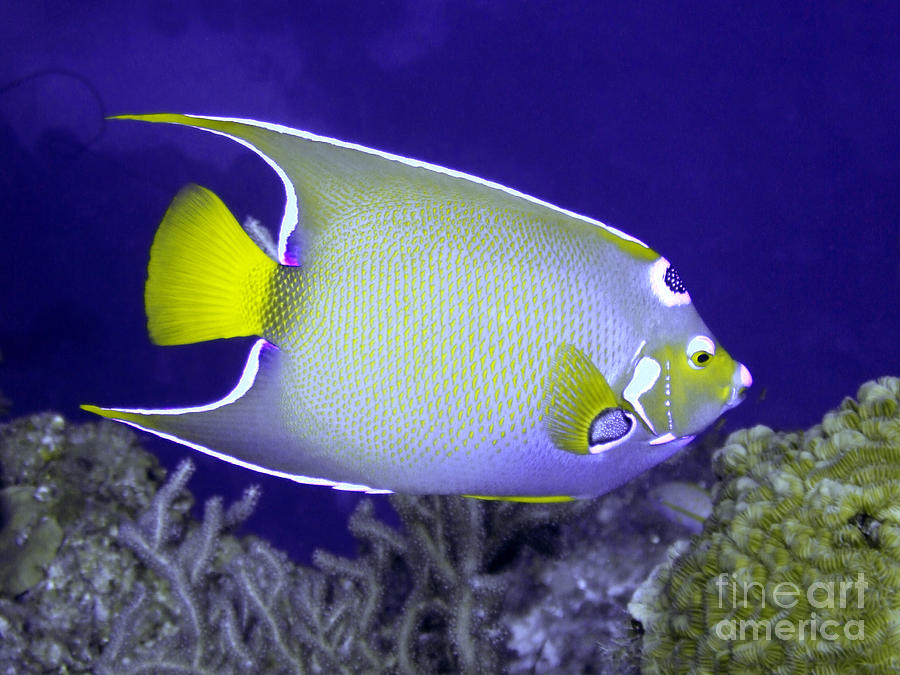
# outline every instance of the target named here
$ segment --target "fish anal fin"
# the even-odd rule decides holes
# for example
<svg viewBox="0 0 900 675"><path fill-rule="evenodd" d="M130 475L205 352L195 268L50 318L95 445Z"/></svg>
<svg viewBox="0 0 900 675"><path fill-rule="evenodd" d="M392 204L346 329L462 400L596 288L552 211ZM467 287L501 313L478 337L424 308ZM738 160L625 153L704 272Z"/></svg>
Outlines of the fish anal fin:
<svg viewBox="0 0 900 675"><path fill-rule="evenodd" d="M281 468L277 454L287 445L278 413L280 392L278 377L280 352L264 340L258 340L251 350L239 381L229 394L217 401L199 406L152 409L105 408L94 405L81 405L82 409L108 419L124 423L245 467L270 473L274 469Z"/></svg>
<svg viewBox="0 0 900 675"><path fill-rule="evenodd" d="M571 496L556 495L546 496L496 496L474 495L462 495L465 497L482 500L493 501L506 501L524 503L557 503L573 501L576 499Z"/></svg>
<svg viewBox="0 0 900 675"><path fill-rule="evenodd" d="M98 406L89 404L80 404L80 409L107 419L132 424L140 424L142 416L128 411L108 408L102 408Z"/></svg>

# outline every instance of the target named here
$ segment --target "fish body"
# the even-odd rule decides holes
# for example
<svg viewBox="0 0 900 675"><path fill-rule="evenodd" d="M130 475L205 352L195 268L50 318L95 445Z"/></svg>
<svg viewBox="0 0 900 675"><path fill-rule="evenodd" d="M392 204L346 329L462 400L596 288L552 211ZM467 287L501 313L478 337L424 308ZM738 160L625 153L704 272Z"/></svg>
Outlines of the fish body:
<svg viewBox="0 0 900 675"><path fill-rule="evenodd" d="M438 167L278 126L253 121L176 115L147 115L134 118L191 125L229 137L257 151L282 177L287 197L276 262L253 244L218 197L198 186L187 186L173 201L152 246L145 298L151 339L164 345L243 335L259 335L239 384L227 397L206 406L168 410L85 408L244 466L308 483L375 492L440 493L532 500L586 497L607 492L673 454L726 409L740 402L751 380L748 369L732 360L700 319L675 269L645 244L623 232L488 181Z"/></svg>

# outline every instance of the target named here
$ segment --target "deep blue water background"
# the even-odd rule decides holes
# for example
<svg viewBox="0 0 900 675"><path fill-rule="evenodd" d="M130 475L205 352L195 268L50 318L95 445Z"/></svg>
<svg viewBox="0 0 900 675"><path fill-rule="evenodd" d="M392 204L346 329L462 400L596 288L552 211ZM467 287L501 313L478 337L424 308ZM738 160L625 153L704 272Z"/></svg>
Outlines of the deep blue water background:
<svg viewBox="0 0 900 675"><path fill-rule="evenodd" d="M235 384L251 340L157 348L146 337L142 297L149 244L170 198L188 181L217 191L240 219L250 213L272 227L280 221L283 196L279 179L254 154L219 137L183 128L103 120L108 114L165 111L257 118L429 161L494 180L614 225L648 242L676 265L704 319L731 353L749 366L756 380L750 399L728 417L728 429L761 422L777 428L807 427L869 377L900 373L900 37L900 4L888 2L440 2L142 2L101 9L107 3L12 0L0 10L0 345L0 389L14 402L14 415L52 408L81 421L78 403L163 406L201 403L220 397ZM192 452L200 467L192 486L201 497L218 491L235 497L248 482L262 482L265 497L251 525L301 559L318 545L349 551L344 519L359 497L255 475ZM145 443L170 466L186 453L181 447L148 437Z"/></svg>

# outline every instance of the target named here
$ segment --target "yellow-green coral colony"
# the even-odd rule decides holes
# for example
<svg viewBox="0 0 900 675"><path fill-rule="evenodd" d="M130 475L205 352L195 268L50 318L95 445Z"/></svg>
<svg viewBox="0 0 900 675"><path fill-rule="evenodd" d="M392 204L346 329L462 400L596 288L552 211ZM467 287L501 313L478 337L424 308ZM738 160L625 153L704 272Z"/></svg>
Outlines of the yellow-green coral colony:
<svg viewBox="0 0 900 675"><path fill-rule="evenodd" d="M449 493L531 500L565 499L603 494L671 455L742 398L751 381L749 371L730 357L698 316L674 267L643 243L618 230L502 186L458 172L280 126L248 120L162 114L127 117L197 127L231 138L260 154L283 180L287 197L275 262L253 243L217 196L195 185L181 191L167 211L152 246L145 297L150 335L157 344L179 344L245 335L259 335L237 387L221 401L192 408L150 410L84 407L245 467L307 483L374 492Z"/></svg>
<svg viewBox="0 0 900 675"><path fill-rule="evenodd" d="M776 433L762 425L734 433L714 458L714 467L722 479L715 493L714 509L701 534L676 550L677 556L645 583L633 599L629 609L644 625L642 673L745 673L749 674L876 673L900 672L900 378L887 377L862 385L857 400L848 399L806 433Z"/></svg>

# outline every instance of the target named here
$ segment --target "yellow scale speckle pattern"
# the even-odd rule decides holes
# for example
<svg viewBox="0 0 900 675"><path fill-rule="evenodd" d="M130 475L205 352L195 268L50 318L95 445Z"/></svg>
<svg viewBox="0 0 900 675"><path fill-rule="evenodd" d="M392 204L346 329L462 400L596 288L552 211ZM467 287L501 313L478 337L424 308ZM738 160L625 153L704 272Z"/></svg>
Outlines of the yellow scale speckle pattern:
<svg viewBox="0 0 900 675"><path fill-rule="evenodd" d="M129 116L139 120L189 125L225 135L256 150L282 177L286 198L278 246L280 259L298 261L299 267L278 267L246 250L237 255L252 267L249 279L231 255L211 257L206 239L174 248L200 252L201 278L215 288L221 275L230 285L219 290L210 328L198 319L195 286L178 291L177 275L160 276L162 296L173 293L183 314L166 319L190 330L171 336L168 344L261 333L279 348L278 352L255 345L236 389L218 402L182 409L89 409L244 466L306 482L348 489L497 496L587 496L605 492L670 456L741 397L752 377L715 342L665 258L623 232L480 178L279 125L250 120L157 114ZM588 419L610 403L631 407L639 420L630 436L600 452L585 452ZM215 224L234 219L219 202L211 220L178 206L178 213L204 237L222 236ZM686 350L701 337L714 346L716 363L696 370Z"/></svg>
<svg viewBox="0 0 900 675"><path fill-rule="evenodd" d="M267 312L265 334L287 356L283 416L292 433L307 440L312 450L348 461L366 475L378 474L385 465L417 463L424 466L437 460L477 456L479 461L546 439L543 429L545 378L558 345L571 342L584 350L604 373L619 373L631 355L625 346L637 343L626 323L612 321L603 304L617 300L597 293L627 283L621 267L628 258L616 246L597 245L601 234L561 227L552 229L525 213L480 209L461 203L433 203L348 214L315 241L301 268L281 267Z"/></svg>

